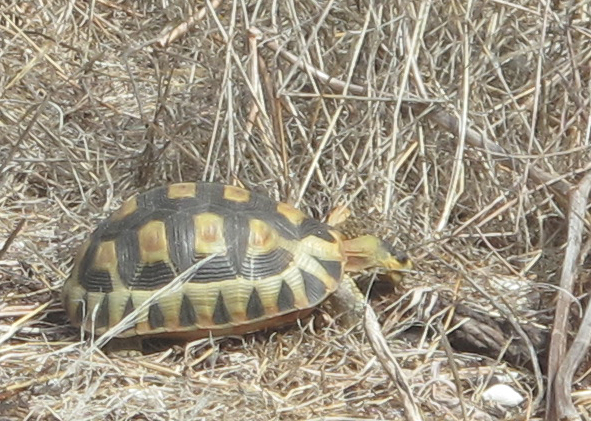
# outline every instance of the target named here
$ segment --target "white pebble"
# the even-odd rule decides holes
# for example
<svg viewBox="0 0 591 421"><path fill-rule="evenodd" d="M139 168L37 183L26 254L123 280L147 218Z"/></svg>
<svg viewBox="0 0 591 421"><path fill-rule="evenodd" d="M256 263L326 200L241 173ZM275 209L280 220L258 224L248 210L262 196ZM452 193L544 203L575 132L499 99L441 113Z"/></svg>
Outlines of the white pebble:
<svg viewBox="0 0 591 421"><path fill-rule="evenodd" d="M513 407L518 405L524 401L524 397L519 393L512 387L504 384L495 384L487 389L482 395L483 400L491 401L504 406L509 407Z"/></svg>

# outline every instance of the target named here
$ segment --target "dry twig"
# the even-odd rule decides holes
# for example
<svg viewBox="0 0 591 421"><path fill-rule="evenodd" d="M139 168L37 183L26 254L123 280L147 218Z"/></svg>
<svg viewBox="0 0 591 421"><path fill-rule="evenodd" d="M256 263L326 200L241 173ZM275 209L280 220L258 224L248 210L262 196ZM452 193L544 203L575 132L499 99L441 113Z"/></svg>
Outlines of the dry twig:
<svg viewBox="0 0 591 421"><path fill-rule="evenodd" d="M222 0L207 0L207 6L203 7L196 7L191 16L187 19L176 26L172 29L164 29L156 41L156 43L162 47L167 47L175 41L189 32L196 24L198 22L204 18L209 8L213 10L217 9L222 4Z"/></svg>
<svg viewBox="0 0 591 421"><path fill-rule="evenodd" d="M382 333L380 324L374 311L368 304L365 308L364 327L370 343L376 355L387 373L396 386L396 388L402 396L406 417L410 421L421 421L423 417L414 397L413 393L405 376L404 375L400 366L391 352L388 344Z"/></svg>
<svg viewBox="0 0 591 421"><path fill-rule="evenodd" d="M349 92L359 95L368 95L365 87L333 78L308 63L304 62L291 53L281 48L277 42L271 39L261 44L276 52L291 63L298 66L302 70L310 73L320 81L325 83L337 92L344 92L346 86ZM515 160L497 143L490 140L483 134L485 130L478 130L471 128L465 127L465 138L469 145L480 149L487 155L494 158L499 165L506 165L516 170L520 169ZM560 176L553 176L534 165L529 168L528 173L535 182L549 187L564 201L568 195L570 184ZM459 135L462 127L458 118L442 109L427 112L427 117L453 134ZM416 99L411 97L402 100L405 104L422 113L428 110L424 103L435 102L428 99ZM386 95L393 100L401 98L400 94L392 93ZM263 34L259 29L253 27L249 30L256 34Z"/></svg>
<svg viewBox="0 0 591 421"><path fill-rule="evenodd" d="M588 304L577 333L570 349L566 352L568 324L570 309L573 302L573 289L578 270L578 265L583 235L585 229L584 225L588 201L591 190L591 173L588 173L579 183L577 189L573 190L570 196L571 200L568 218L568 235L567 246L562 269L550 346L548 369L548 381L547 420L581 420L580 415L574 406L571 397L572 381L574 374L589 348L591 341L591 305Z"/></svg>

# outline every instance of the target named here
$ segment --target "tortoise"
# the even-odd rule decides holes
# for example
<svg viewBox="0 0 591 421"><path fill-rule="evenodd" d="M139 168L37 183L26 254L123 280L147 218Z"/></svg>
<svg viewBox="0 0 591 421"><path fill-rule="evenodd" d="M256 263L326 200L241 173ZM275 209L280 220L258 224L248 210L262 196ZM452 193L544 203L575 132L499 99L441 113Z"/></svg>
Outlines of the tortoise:
<svg viewBox="0 0 591 421"><path fill-rule="evenodd" d="M71 323L99 335L104 333L127 317L132 321L112 335L119 337L145 335L195 338L245 333L286 324L305 316L339 289L357 288L345 271L357 271L372 267L382 267L396 275L411 268L412 264L408 257L377 237L369 235L347 240L333 227L310 217L293 207L238 187L208 182L190 182L158 187L131 198L97 227L78 252L73 269L63 288L62 301ZM358 298L360 291L353 290Z"/></svg>

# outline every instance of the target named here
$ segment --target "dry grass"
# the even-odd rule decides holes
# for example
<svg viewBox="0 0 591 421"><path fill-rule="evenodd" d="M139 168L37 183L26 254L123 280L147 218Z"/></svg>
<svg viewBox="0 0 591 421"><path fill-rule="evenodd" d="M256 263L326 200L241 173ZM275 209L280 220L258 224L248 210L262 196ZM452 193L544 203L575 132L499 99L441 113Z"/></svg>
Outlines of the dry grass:
<svg viewBox="0 0 591 421"><path fill-rule="evenodd" d="M497 359L450 348L438 329L453 328L453 303L460 302L482 313L534 324L546 333L551 325L566 236L567 190L589 169L591 62L591 2L504 1L467 2L351 1L224 2L216 11L211 5L195 28L163 48L157 45L161 32L187 19L196 6L186 0L78 2L55 0L1 3L0 14L0 237L8 248L0 252L0 420L326 419L403 419L400 397L364 337L348 334L324 308L299 326L233 339L205 341L137 356L89 351L90 341L68 326L58 300L60 286L67 275L76 248L97 222L135 192L170 181L206 179L237 183L293 203L320 218L336 205L348 203L354 216L346 228L349 233L375 232L408 249L419 269L387 295L372 299L391 349L402 366L426 419L533 419L542 417L545 409L536 372ZM482 400L482 392L495 382L510 384L527 400L515 409L497 408ZM587 359L572 383L576 408L589 420L591 393ZM575 296L585 297L589 269L584 242ZM446 304L424 313L430 298L446 296ZM248 38L251 25L262 31L261 39ZM272 49L273 45L295 56L296 63ZM319 78L320 71L334 78L327 83Z"/></svg>

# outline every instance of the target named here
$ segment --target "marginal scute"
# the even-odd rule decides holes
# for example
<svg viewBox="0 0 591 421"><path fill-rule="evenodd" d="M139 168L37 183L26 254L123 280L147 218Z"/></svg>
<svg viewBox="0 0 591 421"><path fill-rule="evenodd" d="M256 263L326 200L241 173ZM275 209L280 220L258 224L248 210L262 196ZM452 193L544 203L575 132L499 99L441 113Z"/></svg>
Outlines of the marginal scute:
<svg viewBox="0 0 591 421"><path fill-rule="evenodd" d="M96 314L95 326L98 328L108 327L110 318L109 299L109 294L105 294L99 307Z"/></svg>
<svg viewBox="0 0 591 421"><path fill-rule="evenodd" d="M306 220L306 215L299 210L285 203L279 202L277 204L276 211L281 215L285 217L290 222L295 225L299 225L305 218Z"/></svg>
<svg viewBox="0 0 591 421"><path fill-rule="evenodd" d="M122 220L137 211L138 207L137 198L134 196L124 202L120 208L111 215L110 220L113 221L118 221Z"/></svg>
<svg viewBox="0 0 591 421"><path fill-rule="evenodd" d="M306 294L308 301L310 305L314 305L322 301L326 296L326 286L318 277L311 273L300 268L301 275L304 282Z"/></svg>
<svg viewBox="0 0 591 421"><path fill-rule="evenodd" d="M195 198L196 194L196 183L177 183L169 186L167 195L169 199Z"/></svg>
<svg viewBox="0 0 591 421"><path fill-rule="evenodd" d="M237 187L228 185L224 187L224 191L223 195L224 199L235 202L244 203L248 202L250 199L250 191Z"/></svg>
<svg viewBox="0 0 591 421"><path fill-rule="evenodd" d="M213 321L216 325L220 325L229 323L231 321L231 317L225 304L221 290L217 298L214 310L212 317Z"/></svg>
<svg viewBox="0 0 591 421"><path fill-rule="evenodd" d="M281 286L277 299L277 305L280 312L284 312L290 310L294 308L295 299L294 294L292 290L288 284L283 280Z"/></svg>
<svg viewBox="0 0 591 421"><path fill-rule="evenodd" d="M190 299L187 295L183 294L181 304L179 315L179 324L184 327L193 325L196 323L197 319L193 305Z"/></svg>
<svg viewBox="0 0 591 421"><path fill-rule="evenodd" d="M247 319L251 320L260 318L264 316L265 312L264 306L258 293L254 287L250 295L246 310Z"/></svg>
<svg viewBox="0 0 591 421"><path fill-rule="evenodd" d="M164 326L165 322L165 318L159 305L156 301L150 305L148 315L148 323L152 329L156 329Z"/></svg>
<svg viewBox="0 0 591 421"><path fill-rule="evenodd" d="M127 316L132 313L135 309L133 302L133 300L131 294L130 294L126 302L122 315L121 319L125 318Z"/></svg>

